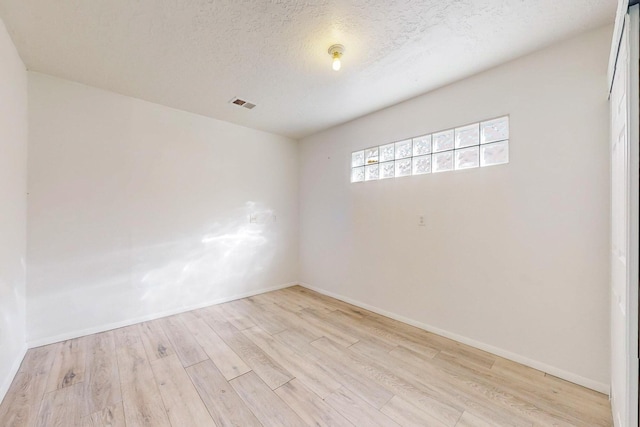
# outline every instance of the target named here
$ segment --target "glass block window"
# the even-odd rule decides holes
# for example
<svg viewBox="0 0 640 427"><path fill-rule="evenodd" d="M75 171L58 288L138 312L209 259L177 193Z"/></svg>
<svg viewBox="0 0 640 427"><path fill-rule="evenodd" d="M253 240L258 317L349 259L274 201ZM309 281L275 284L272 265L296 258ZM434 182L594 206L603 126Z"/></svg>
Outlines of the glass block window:
<svg viewBox="0 0 640 427"><path fill-rule="evenodd" d="M391 143L380 147L380 162L382 162L393 161L395 157L395 152L394 147L395 149L395 144Z"/></svg>
<svg viewBox="0 0 640 427"><path fill-rule="evenodd" d="M380 174L379 178L382 179L392 178L395 177L395 162L391 161L391 162L380 163Z"/></svg>
<svg viewBox="0 0 640 427"><path fill-rule="evenodd" d="M433 154L433 164L432 171L433 173L449 171L453 170L453 150L439 153Z"/></svg>
<svg viewBox="0 0 640 427"><path fill-rule="evenodd" d="M364 180L365 174L365 169L363 166L359 167L352 168L351 179L352 183L365 181Z"/></svg>
<svg viewBox="0 0 640 427"><path fill-rule="evenodd" d="M412 140L411 139L395 143L395 160L403 159L412 157L412 153L413 149Z"/></svg>
<svg viewBox="0 0 640 427"><path fill-rule="evenodd" d="M508 116L499 118L483 122L482 121L480 125L482 130L482 144L499 141L508 140L509 138L509 120Z"/></svg>
<svg viewBox="0 0 640 427"><path fill-rule="evenodd" d="M501 164L508 163L509 159L509 151L508 140L503 141L484 145L481 146L481 166L489 166Z"/></svg>
<svg viewBox="0 0 640 427"><path fill-rule="evenodd" d="M455 129L455 148L462 148L471 146L475 146L479 145L480 134L479 131L479 123L474 124L458 128Z"/></svg>
<svg viewBox="0 0 640 427"><path fill-rule="evenodd" d="M365 156L365 164L367 164L378 163L379 155L378 156L379 151L378 147L368 149L364 150Z"/></svg>
<svg viewBox="0 0 640 427"><path fill-rule="evenodd" d="M465 148L466 149L455 150L455 169L458 170L463 169L474 168L479 166L479 149L478 145L473 147Z"/></svg>
<svg viewBox="0 0 640 427"><path fill-rule="evenodd" d="M364 165L364 150L352 153L352 168L358 167Z"/></svg>
<svg viewBox="0 0 640 427"><path fill-rule="evenodd" d="M414 175L419 175L424 174L431 173L431 160L432 156L428 155L413 157L413 166L412 170Z"/></svg>
<svg viewBox="0 0 640 427"><path fill-rule="evenodd" d="M410 158L405 158L407 159L396 160L395 163L395 176L398 177L407 176L411 175L412 171L412 159Z"/></svg>
<svg viewBox="0 0 640 427"><path fill-rule="evenodd" d="M467 169L505 164L509 162L509 117L505 116L489 120L470 124L375 147L353 152L351 156L351 183L360 182Z"/></svg>
<svg viewBox="0 0 640 427"><path fill-rule="evenodd" d="M379 177L379 164L373 164L365 166L364 179L366 181L377 180Z"/></svg>
<svg viewBox="0 0 640 427"><path fill-rule="evenodd" d="M445 131L433 134L433 153L438 152L450 150L454 149L454 131L452 130Z"/></svg>
<svg viewBox="0 0 640 427"><path fill-rule="evenodd" d="M413 156L415 157L425 155L431 153L431 143L432 139L431 135L425 135L417 138L413 138Z"/></svg>

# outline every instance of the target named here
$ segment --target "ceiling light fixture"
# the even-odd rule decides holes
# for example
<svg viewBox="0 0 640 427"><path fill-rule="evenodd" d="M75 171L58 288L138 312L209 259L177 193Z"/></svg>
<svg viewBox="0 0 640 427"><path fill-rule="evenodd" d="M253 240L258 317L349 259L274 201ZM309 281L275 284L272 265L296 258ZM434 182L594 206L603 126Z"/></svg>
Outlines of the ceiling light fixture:
<svg viewBox="0 0 640 427"><path fill-rule="evenodd" d="M344 53L345 49L343 45L339 44L334 44L328 48L328 53L332 56L333 60L332 67L334 71L339 71L341 67L341 58Z"/></svg>

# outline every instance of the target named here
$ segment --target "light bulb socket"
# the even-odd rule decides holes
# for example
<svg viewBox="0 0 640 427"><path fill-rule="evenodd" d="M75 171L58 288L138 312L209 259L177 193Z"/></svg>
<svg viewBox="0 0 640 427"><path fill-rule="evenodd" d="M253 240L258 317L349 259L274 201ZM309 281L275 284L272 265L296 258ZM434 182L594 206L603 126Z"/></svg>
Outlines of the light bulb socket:
<svg viewBox="0 0 640 427"><path fill-rule="evenodd" d="M328 53L332 56L333 60L333 62L332 66L333 70L338 71L341 67L341 58L344 53L345 49L343 45L339 44L335 44L331 46L330 46L328 50Z"/></svg>
<svg viewBox="0 0 640 427"><path fill-rule="evenodd" d="M343 45L339 44L335 44L331 46L330 46L328 50L328 52L332 57L336 57L340 58L344 53L345 49Z"/></svg>

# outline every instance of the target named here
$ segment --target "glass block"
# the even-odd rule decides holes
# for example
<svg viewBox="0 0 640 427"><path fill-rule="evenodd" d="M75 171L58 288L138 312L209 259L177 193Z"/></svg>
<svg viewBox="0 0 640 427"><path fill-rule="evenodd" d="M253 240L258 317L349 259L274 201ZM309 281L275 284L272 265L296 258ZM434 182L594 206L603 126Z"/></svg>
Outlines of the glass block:
<svg viewBox="0 0 640 427"><path fill-rule="evenodd" d="M440 172L449 171L453 170L454 163L453 160L454 156L453 155L453 151L448 151L444 152L438 153L433 154L432 162L432 172L435 173Z"/></svg>
<svg viewBox="0 0 640 427"><path fill-rule="evenodd" d="M503 117L484 122L481 122L480 126L481 130L481 143L484 144L497 141L505 140L509 140L509 116Z"/></svg>
<svg viewBox="0 0 640 427"><path fill-rule="evenodd" d="M424 135L424 136L413 138L413 156L419 156L431 153L431 145L432 139L431 135Z"/></svg>
<svg viewBox="0 0 640 427"><path fill-rule="evenodd" d="M458 170L462 169L475 168L479 166L479 149L478 145L473 147L455 150L455 169Z"/></svg>
<svg viewBox="0 0 640 427"><path fill-rule="evenodd" d="M391 143L386 145L380 146L380 162L385 162L394 160L394 150L395 144Z"/></svg>
<svg viewBox="0 0 640 427"><path fill-rule="evenodd" d="M379 164L373 164L365 166L365 181L369 181L376 180L379 178Z"/></svg>
<svg viewBox="0 0 640 427"><path fill-rule="evenodd" d="M433 137L433 153L437 152L451 150L454 148L454 129L449 130L433 134L432 139Z"/></svg>
<svg viewBox="0 0 640 427"><path fill-rule="evenodd" d="M402 141L395 143L395 160L401 159L408 158L412 156L412 140L410 139L408 140Z"/></svg>
<svg viewBox="0 0 640 427"><path fill-rule="evenodd" d="M458 128L455 129L455 148L462 148L477 145L479 145L480 134L479 129L479 123L474 124Z"/></svg>
<svg viewBox="0 0 640 427"><path fill-rule="evenodd" d="M405 159L397 160L395 163L395 176L397 177L410 176L412 171L412 163L411 158L407 158Z"/></svg>
<svg viewBox="0 0 640 427"><path fill-rule="evenodd" d="M431 172L431 155L427 155L423 156L413 157L413 175L427 174Z"/></svg>
<svg viewBox="0 0 640 427"><path fill-rule="evenodd" d="M364 181L365 171L363 166L361 167L352 168L351 177L351 181L352 183Z"/></svg>
<svg viewBox="0 0 640 427"><path fill-rule="evenodd" d="M382 179L393 178L395 175L395 162L392 161L390 162L381 163L380 166L379 178Z"/></svg>
<svg viewBox="0 0 640 427"><path fill-rule="evenodd" d="M480 165L484 167L485 166L489 166L507 163L509 162L509 140L485 145L481 146L481 157Z"/></svg>
<svg viewBox="0 0 640 427"><path fill-rule="evenodd" d="M360 150L362 151L353 152L352 155L352 167L356 167L363 166L364 164L364 150Z"/></svg>
<svg viewBox="0 0 640 427"><path fill-rule="evenodd" d="M378 163L379 153L378 147L375 147L364 150L365 154L365 164L367 164Z"/></svg>

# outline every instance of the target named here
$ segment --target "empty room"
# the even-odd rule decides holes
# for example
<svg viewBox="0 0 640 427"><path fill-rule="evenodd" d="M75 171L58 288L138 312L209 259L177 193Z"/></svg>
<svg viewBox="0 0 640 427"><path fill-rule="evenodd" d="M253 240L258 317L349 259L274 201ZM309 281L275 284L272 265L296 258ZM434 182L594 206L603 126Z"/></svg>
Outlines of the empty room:
<svg viewBox="0 0 640 427"><path fill-rule="evenodd" d="M417 426L451 427L536 426L638 426L638 268L640 256L639 8L638 0L317 0L0 0L0 427Z"/></svg>

